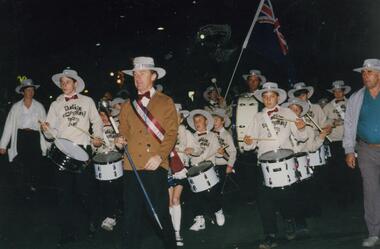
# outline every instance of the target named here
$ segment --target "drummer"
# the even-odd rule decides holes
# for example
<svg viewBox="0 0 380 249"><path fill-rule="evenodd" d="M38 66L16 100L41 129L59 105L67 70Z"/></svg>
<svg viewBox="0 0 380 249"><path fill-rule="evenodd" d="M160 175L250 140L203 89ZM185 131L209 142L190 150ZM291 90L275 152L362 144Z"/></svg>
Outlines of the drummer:
<svg viewBox="0 0 380 249"><path fill-rule="evenodd" d="M217 88L213 86L209 86L203 93L203 96L207 104L204 108L204 109L210 113L217 108L220 108L225 109L229 116L232 114L231 107L227 105L226 100L220 95L221 91L221 88Z"/></svg>
<svg viewBox="0 0 380 249"><path fill-rule="evenodd" d="M254 96L254 92L262 86L266 81L266 77L262 74L260 70L255 69L251 69L248 74L243 74L242 76L246 83L247 89L248 91L240 95L240 97L251 97L255 98Z"/></svg>
<svg viewBox="0 0 380 249"><path fill-rule="evenodd" d="M122 190L122 177L117 179L108 181L99 181L100 198L102 203L103 216L104 218L101 224L101 228L107 231L112 231L116 225L116 216L118 207L121 207L120 200L122 200L122 194L120 190ZM99 114L103 123L103 138L104 142L102 146L93 148L94 150L94 154L106 154L110 152L116 152L114 140L117 136L117 135L111 124L108 117L104 111L99 111ZM117 126L119 122L115 121ZM93 160L95 161L96 157ZM120 158L122 157L120 154Z"/></svg>
<svg viewBox="0 0 380 249"><path fill-rule="evenodd" d="M41 123L41 127L47 139L60 138L67 139L87 150L89 155L91 150L90 143L97 147L101 146L102 129L103 125L93 100L85 95L79 94L85 89L85 83L75 70L69 69L65 69L63 72L53 75L52 80L56 86L62 90L62 94L52 103L48 112L46 122ZM95 183L93 167L86 167L82 173L73 173L63 170L56 170L56 180L59 191L59 202L57 215L60 219L60 225L61 235L58 244L62 245L76 240L78 220L75 218L78 212L76 205L76 199L73 193L78 193L88 216L88 231L91 236L95 231L95 214L94 210L95 204L95 197L93 192ZM95 139L91 139L83 130L88 132L90 127L91 123Z"/></svg>
<svg viewBox="0 0 380 249"><path fill-rule="evenodd" d="M217 154L219 147L218 139L215 133L211 132L214 121L212 116L208 111L197 109L190 112L187 122L191 128L195 131L193 135L201 148L201 153L199 154L191 153L190 162L193 167L199 166L202 162L209 161L215 166L215 155ZM194 219L194 223L189 230L196 231L204 230L206 227L204 215L207 213L215 214L216 220L218 226L223 226L225 222L225 219L221 203L219 191L219 185L217 184L210 189L193 195L194 207L194 213L197 215Z"/></svg>
<svg viewBox="0 0 380 249"><path fill-rule="evenodd" d="M216 154L216 166L218 174L221 179L220 185L224 186L223 185L225 179L228 174L233 173L234 163L235 165L237 151L236 150L231 133L224 128L230 126L231 122L224 109L216 109L211 113L214 118L214 125L213 132L218 136L219 145L218 154Z"/></svg>
<svg viewBox="0 0 380 249"><path fill-rule="evenodd" d="M266 82L261 89L256 91L254 94L257 99L264 104L265 108L253 118L253 122L249 125L247 134L244 138L246 145L246 150L254 150L257 146L257 150L259 161L261 155L267 152L283 149L293 150L294 148L290 139L291 134L298 141L304 141L308 138L305 129L305 122L297 117L290 109L278 106L286 100L286 91L279 88L277 83L270 82ZM290 187L285 189L273 188L262 186L259 190L258 204L264 232L265 238L260 244L259 248L271 248L277 246L278 242L278 231L276 219L276 211L280 210L285 219L289 222L290 227L287 231L289 238L293 237L295 227L290 222L294 215L294 207L291 206L294 200L294 189Z"/></svg>

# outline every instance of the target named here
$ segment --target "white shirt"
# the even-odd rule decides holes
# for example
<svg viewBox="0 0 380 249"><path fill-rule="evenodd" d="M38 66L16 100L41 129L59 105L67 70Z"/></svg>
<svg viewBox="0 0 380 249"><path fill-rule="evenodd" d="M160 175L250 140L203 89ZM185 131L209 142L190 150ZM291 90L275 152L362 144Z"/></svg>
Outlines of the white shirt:
<svg viewBox="0 0 380 249"><path fill-rule="evenodd" d="M150 101L150 99L145 97L145 95L141 100L142 103L144 107L147 107ZM149 90L150 94L151 99L152 98L156 91L154 87L153 87ZM137 94L141 94L140 92Z"/></svg>
<svg viewBox="0 0 380 249"><path fill-rule="evenodd" d="M333 128L331 134L329 134L329 138L333 141L341 141L343 140L344 128L344 121L341 116L339 112L333 103L337 100L333 99L332 101L327 104L326 105L323 109L326 115L329 122L333 124L334 120L339 120L339 125ZM341 107L340 108L345 114L347 104L347 100L345 97L343 101L339 101L339 102L335 104Z"/></svg>
<svg viewBox="0 0 380 249"><path fill-rule="evenodd" d="M192 133L188 130L187 130L185 126L181 124L178 128L177 140L176 143L175 148L184 166L189 166L189 161L190 157L185 154L184 152L186 148L191 148L194 150L193 154L197 155L201 153L201 149L200 146L195 139L195 138Z"/></svg>
<svg viewBox="0 0 380 249"><path fill-rule="evenodd" d="M216 154L216 165L228 165L232 167L233 167L236 160L236 156L237 152L236 149L232 136L229 131L222 127L219 131L214 132L217 136L220 148L226 147L225 150L225 154L223 155L219 154Z"/></svg>
<svg viewBox="0 0 380 249"><path fill-rule="evenodd" d="M32 104L28 109L25 105L23 101L22 106L22 110L19 114L18 117L17 128L20 129L31 129L37 131L39 131L39 126L40 128L39 121L38 123L40 117L39 113L40 113L39 107L36 106L35 100L32 100Z"/></svg>
<svg viewBox="0 0 380 249"><path fill-rule="evenodd" d="M271 138L275 140L254 140L252 145L245 145L244 148L246 150L252 150L258 147L258 157L260 157L263 153L277 149L277 144L282 149L290 149L294 151L294 145L290 138L292 134L297 141L306 141L307 135L305 129L300 130L296 127L294 122L289 122L284 120L276 119L276 117L281 118L292 120L296 120L297 117L294 112L287 108L281 107L277 105L274 109L277 107L278 111L271 114L270 118L276 134L275 136L272 135L265 121L264 115L267 115L268 108L264 108L261 112L254 116L251 124L249 124L246 135L247 135L255 139L266 138Z"/></svg>
<svg viewBox="0 0 380 249"><path fill-rule="evenodd" d="M207 132L200 132L202 133L197 132L193 133L193 135L197 144L198 145L194 145L194 147L198 146L202 149L199 155L192 155L190 159L192 167L193 166L197 166L200 162L205 161L211 161L215 166L215 156L217 153L218 148L219 150L219 143L216 134L210 131L205 131Z"/></svg>

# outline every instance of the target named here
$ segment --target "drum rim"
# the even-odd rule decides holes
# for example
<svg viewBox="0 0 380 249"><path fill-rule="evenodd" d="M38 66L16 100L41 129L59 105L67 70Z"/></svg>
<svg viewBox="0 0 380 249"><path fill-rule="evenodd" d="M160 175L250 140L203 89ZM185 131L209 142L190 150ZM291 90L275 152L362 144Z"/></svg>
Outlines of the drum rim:
<svg viewBox="0 0 380 249"><path fill-rule="evenodd" d="M306 152L297 152L299 153L295 153L294 156L295 157L301 157L306 156L309 154Z"/></svg>
<svg viewBox="0 0 380 249"><path fill-rule="evenodd" d="M53 163L54 164L59 167L60 172L61 171L65 171L73 173L81 173L88 165L88 161L80 161L73 158L69 157L57 148L59 152L63 154L65 157L70 159L81 163L82 165L76 170L70 169L56 162L56 160L52 158L51 153L51 149L47 155Z"/></svg>
<svg viewBox="0 0 380 249"><path fill-rule="evenodd" d="M92 159L93 163L94 161L94 166L95 164L98 165L103 165L112 164L123 160L122 154L118 152L114 152L117 153L121 156L119 157L121 158L117 159L107 162L98 162L94 159L96 155L103 154L107 154L105 153L97 153Z"/></svg>
<svg viewBox="0 0 380 249"><path fill-rule="evenodd" d="M68 157L75 160L82 162L86 162L90 160L90 156L85 149L80 146L72 141L68 139L64 138L56 138L53 143L52 145L54 145L59 151ZM87 154L87 157L88 159L84 161L79 160L75 158L68 156L67 156L68 155L59 149L59 148L56 144L57 139L61 140L65 140L73 144L76 148L81 150Z"/></svg>
<svg viewBox="0 0 380 249"><path fill-rule="evenodd" d="M198 173L191 175L190 176L189 171L186 173L187 177L193 177L198 176L202 173L203 173L207 171L211 168L215 166L213 165L211 165L201 171L198 172ZM192 166L195 168L198 166Z"/></svg>
<svg viewBox="0 0 380 249"><path fill-rule="evenodd" d="M264 163L273 163L285 161L294 157L294 151L292 154L286 157L278 159L273 159L263 160L259 158L258 159L259 162ZM278 149L281 150L287 150L292 151L291 149ZM271 152L273 151L270 151L263 153L261 156L267 153Z"/></svg>

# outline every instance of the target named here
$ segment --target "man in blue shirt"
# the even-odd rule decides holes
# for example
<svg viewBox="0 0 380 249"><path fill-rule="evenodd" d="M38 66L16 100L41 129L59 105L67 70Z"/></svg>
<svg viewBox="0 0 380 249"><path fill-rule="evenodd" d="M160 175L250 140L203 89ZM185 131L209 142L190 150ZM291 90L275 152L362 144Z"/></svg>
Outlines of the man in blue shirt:
<svg viewBox="0 0 380 249"><path fill-rule="evenodd" d="M353 70L361 73L364 87L352 95L348 101L344 126L344 131L343 146L345 150L347 165L352 168L356 167L355 156L355 149L357 152L359 166L363 182L365 219L367 227L370 236L362 242L362 247L372 247L380 243L379 237L380 233L380 136L380 60L376 59L368 59L364 61L363 67Z"/></svg>

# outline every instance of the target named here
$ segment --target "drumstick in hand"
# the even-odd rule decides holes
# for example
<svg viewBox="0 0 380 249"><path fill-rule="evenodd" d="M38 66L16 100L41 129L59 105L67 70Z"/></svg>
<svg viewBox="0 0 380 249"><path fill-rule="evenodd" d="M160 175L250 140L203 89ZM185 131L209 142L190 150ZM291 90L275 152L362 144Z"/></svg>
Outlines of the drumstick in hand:
<svg viewBox="0 0 380 249"><path fill-rule="evenodd" d="M88 132L76 126L72 126L74 127L91 138L92 139L99 139L101 138L98 138L92 135ZM104 146L105 143L102 138L101 141L102 139L102 143Z"/></svg>

